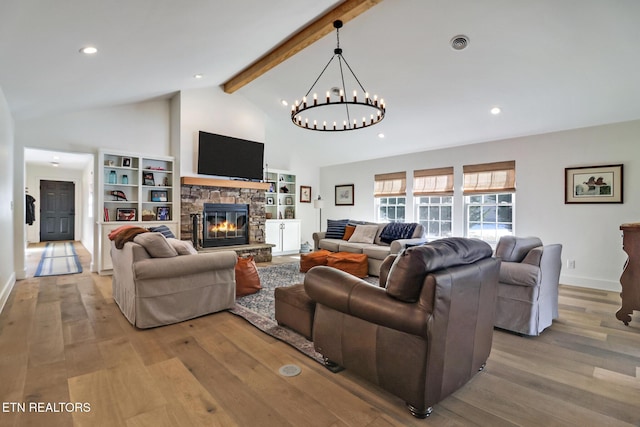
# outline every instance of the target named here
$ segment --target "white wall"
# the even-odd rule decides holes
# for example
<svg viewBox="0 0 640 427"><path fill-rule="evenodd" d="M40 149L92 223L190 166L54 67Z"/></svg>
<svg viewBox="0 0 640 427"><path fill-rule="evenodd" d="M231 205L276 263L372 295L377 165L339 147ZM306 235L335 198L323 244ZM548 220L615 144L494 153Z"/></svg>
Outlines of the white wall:
<svg viewBox="0 0 640 427"><path fill-rule="evenodd" d="M15 122L15 152L13 157L16 165L24 165L24 147L31 148L93 154L97 157L98 149L103 148L119 151L167 156L171 155L170 150L170 113L169 100L165 99L108 108L88 110ZM95 218L88 217L91 212L87 207L91 189L89 184L92 179L95 186L95 176L92 172L94 167L89 167L78 179L83 188L83 194L80 203L83 208L82 227L83 243L88 250L94 254L98 254ZM25 253L27 232L24 222L16 221L16 253ZM20 166L15 169L14 177L16 181L14 188L19 189L22 195L25 186L24 167ZM16 262L16 273L24 272L24 256L19 256ZM24 212L24 199L16 199L16 209ZM97 212L97 198L93 196L93 212Z"/></svg>
<svg viewBox="0 0 640 427"><path fill-rule="evenodd" d="M640 180L640 144L636 141L640 131L640 121L629 122L478 144L321 168L320 177L322 193L328 195L322 217L334 219L342 218L374 220L373 177L376 173L406 171L409 178L414 169L454 166L456 190L461 188L462 165L515 159L517 172L517 185L515 219L515 233L520 236L537 235L546 243L563 243L562 283L620 291L619 279L626 257L621 244L620 224L640 221L640 197L634 186ZM615 164L624 163L624 204L586 204L564 205L564 171L565 167ZM355 205L351 207L334 207L334 185L355 184ZM458 190L454 202L454 235L463 236L463 199ZM570 259L575 261L575 269L568 269L565 262ZM413 215L413 209L407 206L407 215Z"/></svg>
<svg viewBox="0 0 640 427"><path fill-rule="evenodd" d="M198 131L203 131L265 143L265 114L241 96L224 93L220 87L203 88L181 91L179 95L179 109L173 105L172 109L174 113L178 110L180 115L179 120L174 117L172 122L180 125L180 152L175 155L179 168L180 176L197 176ZM231 156L233 153L224 153Z"/></svg>
<svg viewBox="0 0 640 427"><path fill-rule="evenodd" d="M15 206L13 197L14 191L14 164L13 160L14 154L14 126L11 114L3 92L0 86L0 165L4 165L0 170L0 233L2 237L0 241L0 253L4 254L0 258L0 313L16 280L14 260L14 215Z"/></svg>

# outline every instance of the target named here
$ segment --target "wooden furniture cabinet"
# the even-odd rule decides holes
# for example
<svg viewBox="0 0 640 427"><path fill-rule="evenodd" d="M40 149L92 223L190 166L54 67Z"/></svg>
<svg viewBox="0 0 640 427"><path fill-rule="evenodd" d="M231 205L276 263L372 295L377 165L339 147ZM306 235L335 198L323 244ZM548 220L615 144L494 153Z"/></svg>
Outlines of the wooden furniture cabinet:
<svg viewBox="0 0 640 427"><path fill-rule="evenodd" d="M284 220L266 220L265 229L266 243L275 245L272 249L272 254L276 255L295 254L300 252L301 228L301 220L282 219Z"/></svg>
<svg viewBox="0 0 640 427"><path fill-rule="evenodd" d="M622 301L622 305L615 316L627 326L631 320L631 315L634 310L640 310L640 223L628 223L620 225L623 235L623 250L628 254L628 258L625 264L624 270L621 276L620 281L622 288L621 297Z"/></svg>

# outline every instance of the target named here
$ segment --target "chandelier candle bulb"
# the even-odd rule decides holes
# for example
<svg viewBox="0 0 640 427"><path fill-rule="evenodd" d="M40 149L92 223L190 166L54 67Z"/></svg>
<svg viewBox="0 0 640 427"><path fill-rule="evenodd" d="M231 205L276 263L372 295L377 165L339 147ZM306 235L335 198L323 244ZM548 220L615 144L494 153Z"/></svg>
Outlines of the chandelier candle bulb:
<svg viewBox="0 0 640 427"><path fill-rule="evenodd" d="M335 132L336 128L336 123L334 120L333 125L333 129Z"/></svg>
<svg viewBox="0 0 640 427"><path fill-rule="evenodd" d="M317 99L317 94L315 93L313 94L314 106L317 105L318 97Z"/></svg>
<svg viewBox="0 0 640 427"><path fill-rule="evenodd" d="M340 102L344 102L344 92L341 88L340 93Z"/></svg>
<svg viewBox="0 0 640 427"><path fill-rule="evenodd" d="M347 124L346 119L344 122L343 120L343 126L345 131L347 128Z"/></svg>
<svg viewBox="0 0 640 427"><path fill-rule="evenodd" d="M313 122L313 126L314 130L317 129L317 122L315 119Z"/></svg>
<svg viewBox="0 0 640 427"><path fill-rule="evenodd" d="M357 92L355 89L353 92L353 102L357 102Z"/></svg>
<svg viewBox="0 0 640 427"><path fill-rule="evenodd" d="M326 93L326 102L327 104L330 103L330 93L328 90Z"/></svg>
<svg viewBox="0 0 640 427"><path fill-rule="evenodd" d="M307 106L307 100L306 96L304 97L303 98L303 108L306 108Z"/></svg>
<svg viewBox="0 0 640 427"><path fill-rule="evenodd" d="M374 95L374 105L377 106L378 106L378 102L377 95Z"/></svg>
<svg viewBox="0 0 640 427"><path fill-rule="evenodd" d="M326 121L323 121L323 130L326 130Z"/></svg>

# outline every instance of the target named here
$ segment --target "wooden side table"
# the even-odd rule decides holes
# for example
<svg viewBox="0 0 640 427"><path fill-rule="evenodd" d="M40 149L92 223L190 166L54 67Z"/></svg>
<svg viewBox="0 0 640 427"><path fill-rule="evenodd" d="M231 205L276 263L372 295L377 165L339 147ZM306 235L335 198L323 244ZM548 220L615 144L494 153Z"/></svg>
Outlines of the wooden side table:
<svg viewBox="0 0 640 427"><path fill-rule="evenodd" d="M627 326L631 320L631 315L634 310L640 310L640 223L628 223L619 226L623 233L623 250L628 254L628 258L621 276L620 281L622 288L621 297L622 301L622 305L615 316Z"/></svg>

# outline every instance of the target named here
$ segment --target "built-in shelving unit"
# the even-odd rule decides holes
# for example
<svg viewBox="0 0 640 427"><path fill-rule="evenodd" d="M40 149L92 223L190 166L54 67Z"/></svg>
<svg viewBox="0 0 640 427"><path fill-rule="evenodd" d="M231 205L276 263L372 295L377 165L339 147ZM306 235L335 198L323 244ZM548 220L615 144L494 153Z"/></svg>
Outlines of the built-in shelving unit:
<svg viewBox="0 0 640 427"><path fill-rule="evenodd" d="M99 270L101 274L112 270L110 254L110 242L107 235L114 229L125 224L133 224L147 228L163 224L167 225L177 236L177 214L175 189L174 162L173 157L153 156L100 150L99 154L98 191L98 205L101 211L95 216L99 218L98 225L100 229L101 249Z"/></svg>
<svg viewBox="0 0 640 427"><path fill-rule="evenodd" d="M270 171L265 174L265 181L269 187L265 193L266 235L266 242L274 245L272 252L275 255L291 254L299 252L300 248L301 222L296 219L296 205L297 201L296 186L296 176L288 171Z"/></svg>

